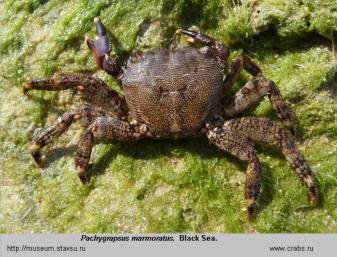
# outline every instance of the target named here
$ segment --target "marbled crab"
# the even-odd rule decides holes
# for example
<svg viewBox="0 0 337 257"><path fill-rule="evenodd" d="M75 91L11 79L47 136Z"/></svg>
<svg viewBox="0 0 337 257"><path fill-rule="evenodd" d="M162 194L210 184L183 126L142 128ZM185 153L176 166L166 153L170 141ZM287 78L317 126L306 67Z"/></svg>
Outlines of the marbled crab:
<svg viewBox="0 0 337 257"><path fill-rule="evenodd" d="M228 70L226 65L229 54L229 49L213 38L190 30L178 29L175 33L187 35L191 41L201 44L203 48L181 47L173 49L155 49L143 53L138 50L126 67L122 67L115 57L110 56L111 48L104 27L99 18L95 18L97 34L96 41L86 37L85 41L92 52L98 66L116 79L123 89L123 93L119 93L110 88L101 80L87 74L57 73L50 79L32 80L24 84L24 94L31 90L48 90L57 91L73 88L78 92L86 104L59 117L54 123L33 139L30 149L33 157L39 167L43 166L40 150L64 132L73 122L80 120L86 129L79 143L75 156L75 165L80 180L84 183L88 183L87 172L92 149L97 139L102 138L127 142L147 138L186 138L206 135L209 141L221 149L248 163L246 175L245 194L247 205L248 218L252 219L260 189L260 163L252 142L260 142L267 143L278 142L287 161L309 190L311 201L317 204L318 194L313 172L298 150L290 134L273 121L267 118L248 117L236 118L234 116L267 95L278 117L289 129L292 134L296 133L292 113L274 82L264 77L260 69L249 57L242 55L232 61ZM225 96L243 68L253 76L234 96Z"/></svg>

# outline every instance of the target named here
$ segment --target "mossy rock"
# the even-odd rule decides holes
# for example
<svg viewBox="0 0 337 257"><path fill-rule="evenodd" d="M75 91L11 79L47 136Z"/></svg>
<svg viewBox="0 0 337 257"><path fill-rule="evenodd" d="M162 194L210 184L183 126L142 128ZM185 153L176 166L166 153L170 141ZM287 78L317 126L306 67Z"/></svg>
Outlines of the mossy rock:
<svg viewBox="0 0 337 257"><path fill-rule="evenodd" d="M128 232L132 233L187 232L325 232L337 232L337 105L336 59L334 43L336 39L337 1L282 0L238 1L227 0L123 1L12 1L8 0L1 3L0 68L0 170L1 190L0 233L30 232L86 232L99 233ZM185 37L173 37L176 27L193 28L215 37L232 48L232 58L243 52L255 59L267 77L275 81L287 101L291 104L297 115L299 134L296 140L301 151L316 173L320 195L319 207L311 207L306 189L288 165L277 145L257 147L262 165L262 190L255 222L247 223L244 195L245 164L209 145L206 139L150 141L127 144L106 142L95 147L92 158L91 182L89 186L82 186L74 172L73 154L83 129L77 123L45 150L47 157L47 166L42 172L37 168L27 150L31 138L78 101L71 92L32 92L31 99L22 95L22 83L28 79L52 76L57 71L79 72L83 71L93 73L102 78L114 89L120 90L116 82L97 68L83 40L85 34L94 37L93 19L100 15L115 46L113 52L125 60L135 47L144 50L156 47L172 47L185 42ZM247 111L244 115L276 117L268 101L264 100L260 105ZM237 90L249 77L244 71L233 91Z"/></svg>

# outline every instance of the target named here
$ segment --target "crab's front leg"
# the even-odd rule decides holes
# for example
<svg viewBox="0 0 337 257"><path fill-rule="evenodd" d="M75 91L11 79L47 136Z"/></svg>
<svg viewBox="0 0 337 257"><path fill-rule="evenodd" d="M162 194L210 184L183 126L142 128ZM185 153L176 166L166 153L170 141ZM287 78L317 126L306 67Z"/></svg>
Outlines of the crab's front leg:
<svg viewBox="0 0 337 257"><path fill-rule="evenodd" d="M58 91L69 89L75 89L79 94L84 101L91 104L113 112L120 116L125 116L128 110L124 96L112 89L103 81L90 75L79 73L55 73L52 78L48 79L37 79L31 80L27 82L23 85L23 91L25 95L28 95L31 90L35 90Z"/></svg>
<svg viewBox="0 0 337 257"><path fill-rule="evenodd" d="M94 20L96 26L96 30L97 34L96 40L92 40L86 36L85 40L88 46L92 52L97 65L104 70L109 74L115 77L118 82L121 82L122 74L123 76L123 71L121 67L118 62L117 58L114 58L109 55L111 51L111 46L109 42L106 34L106 30L104 26L97 16Z"/></svg>
<svg viewBox="0 0 337 257"><path fill-rule="evenodd" d="M132 124L121 120L117 117L98 117L88 126L78 145L78 149L75 156L75 164L80 180L84 183L88 183L87 175L87 171L89 167L89 162L92 150L96 139L100 138L104 138L119 141L133 141L138 140L142 138L150 136L147 126L144 124Z"/></svg>

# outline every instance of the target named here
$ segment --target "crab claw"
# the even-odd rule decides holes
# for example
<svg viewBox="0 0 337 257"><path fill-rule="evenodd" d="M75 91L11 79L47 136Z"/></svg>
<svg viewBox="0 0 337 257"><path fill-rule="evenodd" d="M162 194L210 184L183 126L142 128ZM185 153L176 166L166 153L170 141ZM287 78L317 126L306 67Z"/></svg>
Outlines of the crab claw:
<svg viewBox="0 0 337 257"><path fill-rule="evenodd" d="M96 31L97 35L96 40L92 40L86 36L85 41L92 52L94 57L97 64L100 68L103 68L103 65L104 57L111 52L111 48L108 39L106 35L106 31L104 26L98 17L97 16L94 20L96 27Z"/></svg>

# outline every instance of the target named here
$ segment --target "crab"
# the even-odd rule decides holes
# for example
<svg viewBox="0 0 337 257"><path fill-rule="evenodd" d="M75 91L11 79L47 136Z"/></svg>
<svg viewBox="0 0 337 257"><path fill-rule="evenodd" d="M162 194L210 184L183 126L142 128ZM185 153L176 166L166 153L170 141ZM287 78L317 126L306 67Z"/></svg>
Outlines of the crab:
<svg viewBox="0 0 337 257"><path fill-rule="evenodd" d="M233 59L228 69L227 64L230 51L226 46L213 38L191 30L181 29L176 30L176 34L183 34L192 42L198 43L203 46L198 49L190 46L178 47L174 49L155 49L144 52L137 51L125 68L121 66L117 58L110 55L111 49L105 28L98 16L94 20L97 33L96 41L86 37L85 41L92 53L97 65L113 77L123 87L123 93L119 93L109 87L101 80L90 75L77 73L57 73L50 79L31 80L24 84L23 90L26 95L31 90L45 90L58 91L72 88L78 92L85 104L62 115L50 126L33 139L29 149L38 167L43 167L41 149L65 132L72 123L79 120L85 128L75 155L75 167L80 180L84 184L89 183L87 172L92 149L99 138L103 138L126 142L144 139L183 138L206 136L210 142L222 150L248 163L246 174L245 191L248 219L252 221L260 189L261 166L253 142L271 143L278 142L283 154L290 165L308 189L312 203L317 204L318 194L314 173L299 151L294 142L295 128L293 114L274 82L265 77L258 66L245 54ZM253 104L261 100L264 96L268 96L272 107L285 128L268 118L248 117L234 118L240 113ZM227 96L232 86L243 68L253 76L234 96Z"/></svg>

